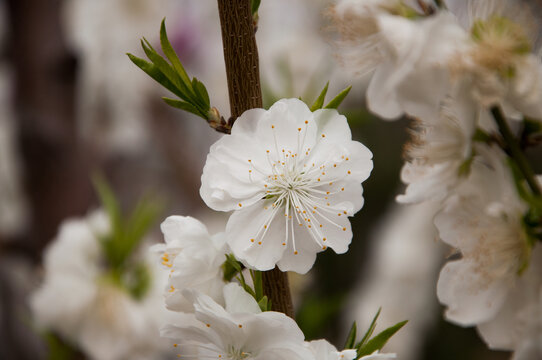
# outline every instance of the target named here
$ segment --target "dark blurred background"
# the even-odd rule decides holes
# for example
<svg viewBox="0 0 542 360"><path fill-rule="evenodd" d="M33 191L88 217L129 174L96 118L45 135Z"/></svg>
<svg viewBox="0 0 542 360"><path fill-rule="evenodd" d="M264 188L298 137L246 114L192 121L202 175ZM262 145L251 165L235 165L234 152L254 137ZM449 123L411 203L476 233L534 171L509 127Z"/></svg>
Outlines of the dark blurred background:
<svg viewBox="0 0 542 360"><path fill-rule="evenodd" d="M225 115L229 112L217 10L215 1L183 0L0 0L0 359L46 359L47 350L34 329L26 297L40 282L42 253L63 219L84 215L99 204L91 184L91 175L102 172L127 208L146 192L168 202L163 216L174 214L195 216L207 224L214 233L222 230L228 215L209 211L199 197L200 176L209 146L219 137L203 120L167 107L160 99L166 92L127 60L126 51L141 55L138 39L143 36L156 44L160 21L166 14L169 36L188 71L206 84L213 104ZM431 210L399 210L393 199L401 190L399 176L408 120L386 122L374 118L364 110L365 79L355 79L338 65L333 49L325 40L325 21L321 13L330 3L326 0L262 0L258 33L265 106L282 97L300 97L310 103L329 79L331 96L352 83L353 89L340 111L348 116L354 137L373 150L375 167L372 176L364 183L365 205L352 221L355 235L348 254L338 256L330 251L320 254L315 267L307 277L291 276L299 323L309 339L325 337L341 348L351 321L357 320L362 330L382 304L381 329L408 318L411 322L388 344L388 351L398 351L398 359L508 359L509 354L488 351L473 329L462 329L443 321L435 290L440 268L448 252L437 240L430 222ZM406 228L389 234L394 222ZM157 225L154 232L160 238ZM416 231L405 229L418 226Z"/></svg>

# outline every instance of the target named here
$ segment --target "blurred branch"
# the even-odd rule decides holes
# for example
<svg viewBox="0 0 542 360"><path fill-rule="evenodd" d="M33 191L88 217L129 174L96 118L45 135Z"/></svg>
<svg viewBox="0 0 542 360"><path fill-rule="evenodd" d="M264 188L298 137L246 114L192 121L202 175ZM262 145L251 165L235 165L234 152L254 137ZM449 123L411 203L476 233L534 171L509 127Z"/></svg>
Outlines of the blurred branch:
<svg viewBox="0 0 542 360"><path fill-rule="evenodd" d="M14 103L18 139L17 141L22 161L23 185L29 205L30 224L23 235L24 245L35 260L39 258L44 247L54 236L61 221L68 216L85 212L90 202L91 188L87 171L88 156L78 142L76 138L75 104L77 59L68 49L63 38L60 14L63 2L54 0L7 0L9 27L9 44L8 53L15 76Z"/></svg>

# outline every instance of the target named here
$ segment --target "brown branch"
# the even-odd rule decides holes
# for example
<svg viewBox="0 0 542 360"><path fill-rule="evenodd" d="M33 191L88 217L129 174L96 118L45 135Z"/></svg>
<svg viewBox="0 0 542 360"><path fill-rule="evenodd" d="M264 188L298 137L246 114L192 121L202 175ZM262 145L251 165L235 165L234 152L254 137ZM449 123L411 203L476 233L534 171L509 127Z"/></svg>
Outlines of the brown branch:
<svg viewBox="0 0 542 360"><path fill-rule="evenodd" d="M231 118L235 119L248 109L262 107L262 99L260 83L258 54L255 37L255 29L250 7L250 0L218 0L220 18L228 85L231 113ZM273 310L282 312L293 318L293 308L287 274L276 268L263 274L263 281L264 293L271 300Z"/></svg>

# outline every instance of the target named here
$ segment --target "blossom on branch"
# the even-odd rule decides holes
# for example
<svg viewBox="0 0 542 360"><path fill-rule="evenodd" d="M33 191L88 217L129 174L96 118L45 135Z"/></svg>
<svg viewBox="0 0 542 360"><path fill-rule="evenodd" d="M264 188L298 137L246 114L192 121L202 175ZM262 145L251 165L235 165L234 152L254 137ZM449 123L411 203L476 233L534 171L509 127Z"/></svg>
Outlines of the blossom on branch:
<svg viewBox="0 0 542 360"><path fill-rule="evenodd" d="M161 271L155 267L149 259L138 259L144 267L139 268L149 276L150 284L142 277L139 285L132 290L124 286L129 279L114 272L109 272L100 241L110 233L109 221L103 212L96 212L84 219L69 219L62 224L57 237L46 250L44 259L45 273L44 284L30 297L30 303L37 325L60 336L65 342L75 345L91 359L102 360L143 359L159 359L167 344L159 335L159 329L172 314L165 310L161 293L165 280Z"/></svg>
<svg viewBox="0 0 542 360"><path fill-rule="evenodd" d="M372 153L361 143L353 141L346 118L333 109L323 109L311 112L305 103L297 99L282 99L268 109L249 109L237 119L229 136L224 136L212 146L203 171L200 193L207 206L220 211L234 211L227 224L226 231L227 241L235 256L249 267L259 270L270 270L277 265L281 270L305 273L312 267L317 253L331 247L337 254L346 252L352 237L351 227L348 217L354 215L363 205L361 182L367 179L372 169Z"/></svg>
<svg viewBox="0 0 542 360"><path fill-rule="evenodd" d="M222 265L226 259L226 247L224 233L219 233L213 236L209 235L206 226L195 218L179 216L169 216L161 225L161 229L164 235L165 243L154 245L151 250L161 255L161 263L170 274L165 293L166 303L167 308L174 311L193 312L192 304L186 301L182 294L183 289L189 288L197 290L222 303L222 289L224 285Z"/></svg>
<svg viewBox="0 0 542 360"><path fill-rule="evenodd" d="M444 208L435 218L435 224L439 231L442 240L460 251L462 259L448 262L442 270L438 281L437 294L441 302L447 305L446 317L452 321L465 326L478 324L491 320L512 293L515 284L520 274L528 265L531 251L524 225L522 220L527 208L517 194L510 171L504 164L504 159L500 150L493 148L485 153L485 162L474 163L470 177L445 204Z"/></svg>
<svg viewBox="0 0 542 360"><path fill-rule="evenodd" d="M304 343L304 336L295 321L282 313L276 312L262 312L253 297L244 291L238 284L230 283L224 287L225 309L207 296L194 290L188 290L182 291L187 299L192 302L196 312L181 324L177 325L169 325L163 329L162 335L179 341L175 345L179 353L179 358L185 358L239 360L245 359L270 360L313 360L312 354L306 347Z"/></svg>

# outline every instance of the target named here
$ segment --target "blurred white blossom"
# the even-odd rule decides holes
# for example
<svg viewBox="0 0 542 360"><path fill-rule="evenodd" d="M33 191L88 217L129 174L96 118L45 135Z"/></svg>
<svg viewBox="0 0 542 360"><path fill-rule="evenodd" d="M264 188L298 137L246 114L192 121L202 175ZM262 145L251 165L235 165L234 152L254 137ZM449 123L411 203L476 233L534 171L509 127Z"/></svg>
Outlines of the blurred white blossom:
<svg viewBox="0 0 542 360"><path fill-rule="evenodd" d="M378 322L384 324L392 323L405 319L409 319L408 328L394 335L386 345L386 349L400 354L400 358L406 360L420 359L426 333L437 323L438 302L435 296L435 284L441 264L440 258L444 251L443 246L436 241L437 231L433 224L433 217L441 205L437 202L426 201L420 204L396 206L389 213L372 237L374 248L369 256L366 269L362 269L364 276L350 296L350 308L344 321L349 325L353 318L361 329L368 327L378 309L383 307Z"/></svg>
<svg viewBox="0 0 542 360"><path fill-rule="evenodd" d="M216 211L234 211L226 227L227 241L235 256L249 266L259 270L270 270L277 264L281 270L305 273L312 267L317 253L329 247L338 253L346 252L352 237L348 216L352 216L361 209L363 202L361 182L368 177L372 169L372 154L363 144L351 140L351 133L346 118L334 110L324 109L311 112L306 104L296 99L283 99L273 105L269 110L259 109L248 110L235 122L231 134L223 137L212 146L203 172L200 193L206 204Z"/></svg>
<svg viewBox="0 0 542 360"><path fill-rule="evenodd" d="M104 269L104 257L99 238L109 233L109 221L103 212L96 212L83 219L67 219L61 226L57 237L46 250L44 261L45 271L44 284L31 296L30 303L37 325L58 335L81 350L92 359L100 360L143 359L157 359L167 346L167 342L160 339L159 329L170 315L163 306L162 290L165 282L162 272L152 265L152 261L142 259L147 266L151 277L151 286L139 300L110 278Z"/></svg>
<svg viewBox="0 0 542 360"><path fill-rule="evenodd" d="M464 325L475 325L492 319L509 296L513 296L513 289L519 273L528 265L530 250L522 219L527 208L517 194L510 170L506 166L504 156L498 148L487 149L483 161L477 161L473 164L470 177L445 204L444 208L434 219L442 240L460 251L462 259L448 262L442 270L438 284L437 293L440 301L447 306L446 317L451 321Z"/></svg>
<svg viewBox="0 0 542 360"><path fill-rule="evenodd" d="M536 246L533 250L531 265L517 282L513 289L513 296L509 296L499 312L491 321L478 325L478 331L490 348L497 350L506 350L515 352L511 360L536 360L542 358L542 279L540 275L542 271L542 246Z"/></svg>
<svg viewBox="0 0 542 360"><path fill-rule="evenodd" d="M403 203L414 203L424 201L440 201L449 195L462 178L467 176L473 155L472 140L475 131L479 111L475 103L460 89L454 97L450 96L444 101L438 114L428 118L418 118L411 133L413 138L405 148L406 155L409 159L402 168L401 179L407 186L405 194L397 196L397 201Z"/></svg>
<svg viewBox="0 0 542 360"><path fill-rule="evenodd" d="M440 103L451 90L448 63L467 44L468 36L450 13L444 11L428 17L421 16L415 7L401 1L387 1L383 0L366 2L349 0L340 2L336 6L334 20L341 35L339 42L344 43L340 48L341 56L349 60L347 64L352 70L364 73L374 71L367 92L367 104L369 109L384 119L395 119L406 113L410 115L425 117L434 116L439 107Z"/></svg>

